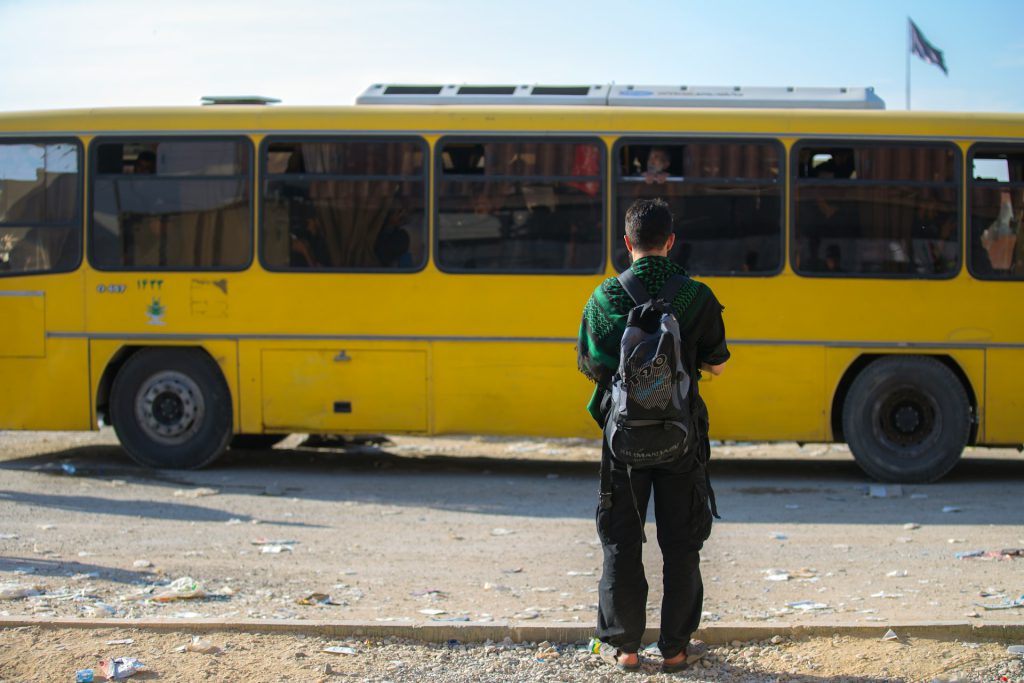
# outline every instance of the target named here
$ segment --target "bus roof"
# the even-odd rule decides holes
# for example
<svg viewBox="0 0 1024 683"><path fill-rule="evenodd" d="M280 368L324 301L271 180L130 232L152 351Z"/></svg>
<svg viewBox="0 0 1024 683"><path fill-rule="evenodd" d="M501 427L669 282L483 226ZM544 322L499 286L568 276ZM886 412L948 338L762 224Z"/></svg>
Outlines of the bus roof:
<svg viewBox="0 0 1024 683"><path fill-rule="evenodd" d="M1019 139L1024 128L1024 113L965 113L868 110L843 110L586 106L412 106L305 106L199 105L195 106L73 109L0 113L0 135L10 136L102 134L227 133L320 133L444 135L468 133L494 135L521 134L561 135L739 135L769 137L815 136L876 136L912 138Z"/></svg>

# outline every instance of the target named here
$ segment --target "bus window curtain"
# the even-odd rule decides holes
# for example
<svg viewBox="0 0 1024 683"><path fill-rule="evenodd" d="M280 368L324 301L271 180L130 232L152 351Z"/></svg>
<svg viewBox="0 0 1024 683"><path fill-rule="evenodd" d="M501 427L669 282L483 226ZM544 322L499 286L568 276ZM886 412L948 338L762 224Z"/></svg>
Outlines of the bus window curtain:
<svg viewBox="0 0 1024 683"><path fill-rule="evenodd" d="M397 183L388 181L362 180L323 180L311 183L309 192L315 219L323 230L328 252L326 266L345 268L375 268L381 266L375 252L376 242L391 212L397 208ZM343 147L311 143L302 145L306 171L311 174L328 173L333 169L344 167L340 157Z"/></svg>

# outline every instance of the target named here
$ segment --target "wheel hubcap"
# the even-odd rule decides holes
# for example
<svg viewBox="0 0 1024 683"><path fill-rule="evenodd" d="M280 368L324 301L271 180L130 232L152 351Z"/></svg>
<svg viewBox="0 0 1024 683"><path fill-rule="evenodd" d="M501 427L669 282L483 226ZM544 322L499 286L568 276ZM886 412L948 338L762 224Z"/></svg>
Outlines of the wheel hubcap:
<svg viewBox="0 0 1024 683"><path fill-rule="evenodd" d="M900 449L912 448L924 444L937 430L937 406L932 396L915 388L911 387L895 390L883 398L877 414L882 437L893 446Z"/></svg>
<svg viewBox="0 0 1024 683"><path fill-rule="evenodd" d="M175 371L163 371L151 377L142 384L135 400L135 411L137 423L150 439L168 445L177 445L185 442L200 428L205 411L205 407L202 394L195 382L185 374Z"/></svg>
<svg viewBox="0 0 1024 683"><path fill-rule="evenodd" d="M895 411L894 420L894 424L899 431L905 434L911 434L921 424L921 416L915 405L905 405L900 407Z"/></svg>

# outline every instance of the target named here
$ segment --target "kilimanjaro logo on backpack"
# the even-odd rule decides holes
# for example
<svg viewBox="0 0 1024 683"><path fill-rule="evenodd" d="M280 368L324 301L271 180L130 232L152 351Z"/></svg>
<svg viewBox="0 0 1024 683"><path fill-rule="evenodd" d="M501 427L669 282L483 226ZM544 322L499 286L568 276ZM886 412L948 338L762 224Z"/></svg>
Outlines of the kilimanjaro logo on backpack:
<svg viewBox="0 0 1024 683"><path fill-rule="evenodd" d="M633 468L646 468L673 462L687 455L692 437L690 402L690 378L682 359L682 342L679 324L672 307L672 302L687 278L681 275L673 276L652 299L643 285L631 270L627 269L617 278L636 305L629 313L626 328L621 341L619 370L612 379L610 408L605 421L605 437L615 459Z"/></svg>

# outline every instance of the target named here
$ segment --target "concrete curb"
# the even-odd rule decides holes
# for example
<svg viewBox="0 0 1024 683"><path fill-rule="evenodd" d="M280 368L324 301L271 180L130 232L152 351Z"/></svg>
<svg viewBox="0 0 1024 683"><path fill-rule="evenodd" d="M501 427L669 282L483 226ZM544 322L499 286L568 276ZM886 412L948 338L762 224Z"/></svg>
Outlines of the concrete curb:
<svg viewBox="0 0 1024 683"><path fill-rule="evenodd" d="M564 643L587 641L595 634L593 625L541 622L499 621L482 623L462 622L383 622L243 619L230 621L219 619L54 619L34 617L0 617L0 629L31 627L51 629L135 629L150 631L201 633L230 632L273 634L301 634L334 638L379 638L392 637L439 644L453 639L466 643L504 640L507 636L515 642L535 642L546 641ZM1014 642L1024 641L1024 624L973 624L966 622L911 622L868 625L861 623L791 624L777 622L753 625L745 623L718 623L699 629L694 637L715 646L735 641L765 640L777 635L795 639L838 635L860 638L880 638L889 628L902 637L948 640ZM644 642L656 642L659 629L649 628L645 634Z"/></svg>

